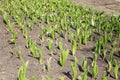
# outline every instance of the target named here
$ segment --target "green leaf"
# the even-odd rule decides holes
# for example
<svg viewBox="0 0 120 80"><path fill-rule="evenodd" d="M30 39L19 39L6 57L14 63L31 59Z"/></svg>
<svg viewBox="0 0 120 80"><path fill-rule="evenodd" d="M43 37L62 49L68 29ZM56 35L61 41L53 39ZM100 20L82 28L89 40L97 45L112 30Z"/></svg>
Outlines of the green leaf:
<svg viewBox="0 0 120 80"><path fill-rule="evenodd" d="M67 59L69 52L68 48L67 50L63 50L60 57L60 63L62 67L64 66L65 62Z"/></svg>
<svg viewBox="0 0 120 80"><path fill-rule="evenodd" d="M32 42L34 43L30 46L30 50L33 58L37 57L36 56L37 51L36 42Z"/></svg>
<svg viewBox="0 0 120 80"><path fill-rule="evenodd" d="M26 70L28 65L28 61L26 62L25 62L23 66L20 67L18 74L18 80L29 80L26 76Z"/></svg>
<svg viewBox="0 0 120 80"><path fill-rule="evenodd" d="M118 71L120 67L120 64L116 62L114 70L114 75L116 80L118 80Z"/></svg>

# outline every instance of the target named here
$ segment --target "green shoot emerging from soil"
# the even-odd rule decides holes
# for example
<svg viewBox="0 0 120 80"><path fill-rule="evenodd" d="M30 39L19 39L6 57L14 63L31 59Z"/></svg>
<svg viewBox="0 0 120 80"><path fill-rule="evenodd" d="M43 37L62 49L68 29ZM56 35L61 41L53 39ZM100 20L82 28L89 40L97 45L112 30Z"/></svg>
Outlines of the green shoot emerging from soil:
<svg viewBox="0 0 120 80"><path fill-rule="evenodd" d="M102 76L102 80L108 80L109 76L110 75L107 75L104 71L104 74Z"/></svg>
<svg viewBox="0 0 120 80"><path fill-rule="evenodd" d="M88 70L89 72L89 67L86 67L85 71L84 69L84 74L83 75L78 77L78 80L87 80Z"/></svg>
<svg viewBox="0 0 120 80"><path fill-rule="evenodd" d="M82 62L82 67L83 71L85 71L87 66L87 61L85 57Z"/></svg>
<svg viewBox="0 0 120 80"><path fill-rule="evenodd" d="M12 34L12 39L11 37L10 42L16 44L17 38L17 34L18 34L15 30Z"/></svg>
<svg viewBox="0 0 120 80"><path fill-rule="evenodd" d="M77 74L77 65L78 61L76 57L74 57L74 63L71 64L73 75L72 80L76 80Z"/></svg>
<svg viewBox="0 0 120 80"><path fill-rule="evenodd" d="M76 52L77 44L75 40L73 40L72 45L72 55L74 56Z"/></svg>
<svg viewBox="0 0 120 80"><path fill-rule="evenodd" d="M47 60L47 64L46 67L47 71L50 71L51 65L51 61L52 57L51 57Z"/></svg>
<svg viewBox="0 0 120 80"><path fill-rule="evenodd" d="M26 71L28 64L28 60L25 64L24 62L24 65L20 67L18 74L18 80L29 80L26 76Z"/></svg>
<svg viewBox="0 0 120 80"><path fill-rule="evenodd" d="M117 61L115 64L114 73L115 79L118 80L118 73L120 66L120 65Z"/></svg>
<svg viewBox="0 0 120 80"><path fill-rule="evenodd" d="M68 48L67 50L63 50L60 57L60 63L62 67L64 66L65 62L67 59L69 52Z"/></svg>
<svg viewBox="0 0 120 80"><path fill-rule="evenodd" d="M107 63L108 61L108 67L107 72L111 73L109 72L111 71L113 66L112 67L112 62L108 60Z"/></svg>
<svg viewBox="0 0 120 80"><path fill-rule="evenodd" d="M97 65L95 61L92 66L92 78L96 78L97 74L98 74L98 70L99 70Z"/></svg>
<svg viewBox="0 0 120 80"><path fill-rule="evenodd" d="M63 43L60 41L58 45L58 47L62 52L63 48Z"/></svg>
<svg viewBox="0 0 120 80"><path fill-rule="evenodd" d="M42 63L43 53L43 47L42 49L38 49L39 57L39 62Z"/></svg>
<svg viewBox="0 0 120 80"><path fill-rule="evenodd" d="M23 60L23 56L22 51L18 49L17 51L18 57L20 60Z"/></svg>
<svg viewBox="0 0 120 80"><path fill-rule="evenodd" d="M48 40L48 48L50 51L50 53L48 54L52 55L52 51L53 41L52 40Z"/></svg>
<svg viewBox="0 0 120 80"><path fill-rule="evenodd" d="M6 25L7 24L9 23L8 15L4 10L3 15L3 19Z"/></svg>
<svg viewBox="0 0 120 80"><path fill-rule="evenodd" d="M36 42L32 42L34 43L30 46L30 50L33 58L37 57L36 56L37 50Z"/></svg>

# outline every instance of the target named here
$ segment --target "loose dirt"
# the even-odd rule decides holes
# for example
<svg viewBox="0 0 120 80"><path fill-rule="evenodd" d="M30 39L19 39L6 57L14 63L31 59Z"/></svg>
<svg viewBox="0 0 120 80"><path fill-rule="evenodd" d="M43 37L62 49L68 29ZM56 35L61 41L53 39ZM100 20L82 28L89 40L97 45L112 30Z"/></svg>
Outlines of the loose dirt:
<svg viewBox="0 0 120 80"><path fill-rule="evenodd" d="M100 11L104 11L106 14L113 15L111 14L120 15L120 0L70 0L76 3L79 3L80 5L94 8L94 9Z"/></svg>

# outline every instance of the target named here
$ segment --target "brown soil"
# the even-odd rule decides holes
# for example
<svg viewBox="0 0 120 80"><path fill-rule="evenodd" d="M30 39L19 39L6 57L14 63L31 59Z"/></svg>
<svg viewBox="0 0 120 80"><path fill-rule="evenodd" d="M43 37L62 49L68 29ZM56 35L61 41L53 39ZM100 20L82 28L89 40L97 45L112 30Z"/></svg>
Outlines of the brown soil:
<svg viewBox="0 0 120 80"><path fill-rule="evenodd" d="M120 13L120 0L70 0L73 1L76 3L79 3L81 5L94 8L95 9L101 11L105 11L106 14L113 15L111 14L119 15Z"/></svg>
<svg viewBox="0 0 120 80"><path fill-rule="evenodd" d="M34 74L37 76L38 80L41 80L41 77L44 76L54 77L57 79L55 80L60 80L61 75L66 77L66 80L71 80L70 78L72 74L71 67L71 63L73 60L73 59L72 55L69 55L64 68L62 69L60 65L58 64L60 53L60 51L58 50L56 45L54 44L53 48L54 53L58 53L57 54L52 56L51 67L51 68L50 72L44 71L43 70L43 69L47 62L47 59L51 57L47 54L49 54L49 50L45 47L44 51L43 64L40 64L38 61L38 57L34 58L32 58L29 51L25 46L25 38L23 38L23 37L20 30L17 27L16 30L18 32L18 36L16 46L13 44L9 44L8 40L10 39L10 35L8 34L7 33L7 26L4 24L3 19L3 18L0 13L0 80L17 80L18 73L19 67L23 64L22 61L19 60L17 54L16 55L16 50L19 49L22 51L23 55L24 62L25 61L29 61L29 64L27 70L27 77L31 80L33 79L31 79ZM110 0L74 0L76 2L81 4L82 5L89 6L94 8L98 10L104 10L106 13L111 14L112 14L112 12L116 14L119 14L120 10L120 0L114 0L116 1ZM92 54L93 50L92 52L94 42L90 42L90 41L86 44L88 45L82 45L81 50L78 50L76 54L77 58L79 59L78 68L78 72L79 76L83 74L83 73L81 70L81 65L80 67L83 57L87 57L88 61L88 64L91 64L92 60L91 60L93 56ZM101 80L101 77L107 66L106 62L99 58L97 62L97 64L99 67L99 72L98 76L96 80ZM29 29L29 36L30 34L32 38L37 41L38 44L37 45L38 47L42 47L39 44L39 31L40 31L38 27L35 27L31 32ZM69 46L71 46L70 42L62 38L60 39L63 39L64 47L65 48L72 48ZM91 77L91 73L89 73L88 78L88 80L92 80ZM45 41L45 46L48 46L47 45L47 38ZM112 77L110 77L109 80L116 80ZM119 79L120 77L120 70L119 72ZM119 57L118 60L120 60Z"/></svg>

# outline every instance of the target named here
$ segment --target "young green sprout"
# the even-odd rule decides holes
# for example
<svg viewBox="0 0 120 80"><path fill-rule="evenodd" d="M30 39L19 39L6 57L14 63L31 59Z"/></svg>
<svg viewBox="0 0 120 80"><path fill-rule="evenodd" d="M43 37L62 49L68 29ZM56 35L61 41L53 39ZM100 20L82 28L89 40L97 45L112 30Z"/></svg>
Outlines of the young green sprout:
<svg viewBox="0 0 120 80"><path fill-rule="evenodd" d="M25 29L25 21L23 19L23 21L18 23L20 27L21 30Z"/></svg>
<svg viewBox="0 0 120 80"><path fill-rule="evenodd" d="M48 40L48 48L50 51L50 53L48 54L52 55L52 51L53 41L52 40Z"/></svg>
<svg viewBox="0 0 120 80"><path fill-rule="evenodd" d="M77 74L77 65L78 61L76 57L74 57L74 63L71 64L73 75L72 80L76 80Z"/></svg>
<svg viewBox="0 0 120 80"><path fill-rule="evenodd" d="M72 33L70 37L70 41L72 44L72 42L74 38L74 34Z"/></svg>
<svg viewBox="0 0 120 80"><path fill-rule="evenodd" d="M83 75L81 76L83 77L79 76L78 79L79 80L87 80L88 70L89 72L89 67L86 67L86 68Z"/></svg>
<svg viewBox="0 0 120 80"><path fill-rule="evenodd" d="M116 61L113 73L114 73L115 79L118 80L118 73L120 66L120 64Z"/></svg>
<svg viewBox="0 0 120 80"><path fill-rule="evenodd" d="M108 80L109 76L110 75L108 75L104 72L102 76L102 80Z"/></svg>
<svg viewBox="0 0 120 80"><path fill-rule="evenodd" d="M73 40L72 45L72 55L74 56L76 52L77 44L75 40Z"/></svg>
<svg viewBox="0 0 120 80"><path fill-rule="evenodd" d="M80 51L82 42L81 40L82 40L80 35L78 38L78 48Z"/></svg>
<svg viewBox="0 0 120 80"><path fill-rule="evenodd" d="M5 23L6 24L10 23L9 22L7 11L6 13L4 10L3 15L3 20Z"/></svg>
<svg viewBox="0 0 120 80"><path fill-rule="evenodd" d="M110 32L109 37L108 37L110 42L112 42L113 38L113 34L114 33Z"/></svg>
<svg viewBox="0 0 120 80"><path fill-rule="evenodd" d="M102 55L103 61L105 59L107 52L106 48L102 53Z"/></svg>
<svg viewBox="0 0 120 80"><path fill-rule="evenodd" d="M9 32L7 33L14 32L13 23L8 22L10 23L8 23L9 27L7 30Z"/></svg>
<svg viewBox="0 0 120 80"><path fill-rule="evenodd" d="M50 57L47 61L47 63L46 68L49 73L51 66L51 61L52 57Z"/></svg>
<svg viewBox="0 0 120 80"><path fill-rule="evenodd" d="M60 63L62 67L64 66L65 62L67 59L69 52L68 48L67 50L63 50L60 57Z"/></svg>
<svg viewBox="0 0 120 80"><path fill-rule="evenodd" d="M50 19L49 21L50 18L48 14L46 17L46 23L49 24L50 24Z"/></svg>
<svg viewBox="0 0 120 80"><path fill-rule="evenodd" d="M33 42L32 38L27 38L26 41L26 47L29 48L30 48L30 47L33 43Z"/></svg>
<svg viewBox="0 0 120 80"><path fill-rule="evenodd" d="M111 71L113 66L111 61L107 60L108 64L108 67L107 72L110 73L110 71Z"/></svg>
<svg viewBox="0 0 120 80"><path fill-rule="evenodd" d="M25 64L24 62L24 65L20 67L18 74L18 80L29 80L26 76L26 72L28 64L28 60Z"/></svg>
<svg viewBox="0 0 120 80"><path fill-rule="evenodd" d="M97 53L93 53L93 62L96 62L98 58L98 54Z"/></svg>
<svg viewBox="0 0 120 80"><path fill-rule="evenodd" d="M33 58L37 57L36 56L37 50L36 43L35 40L31 46L30 45L30 50Z"/></svg>
<svg viewBox="0 0 120 80"><path fill-rule="evenodd" d="M58 47L62 52L63 48L63 43L60 41L58 44Z"/></svg>
<svg viewBox="0 0 120 80"><path fill-rule="evenodd" d="M32 22L28 22L28 29L29 27L32 31L34 27L34 26Z"/></svg>
<svg viewBox="0 0 120 80"><path fill-rule="evenodd" d="M79 37L79 42L82 44L86 44L87 42L87 36L88 36L86 31L82 32L82 33Z"/></svg>
<svg viewBox="0 0 120 80"><path fill-rule="evenodd" d="M119 43L117 40L114 40L112 47L115 48Z"/></svg>
<svg viewBox="0 0 120 80"><path fill-rule="evenodd" d="M97 65L95 61L92 66L92 78L96 78L97 74L98 74L98 70L99 70Z"/></svg>
<svg viewBox="0 0 120 80"><path fill-rule="evenodd" d="M107 38L107 32L104 32L104 36L101 38L101 42L104 50L105 49L106 49L107 44L108 40L107 41L108 36Z"/></svg>
<svg viewBox="0 0 120 80"><path fill-rule="evenodd" d="M18 49L17 51L18 57L20 60L23 60L23 56L22 51Z"/></svg>
<svg viewBox="0 0 120 80"><path fill-rule="evenodd" d="M12 34L12 39L11 37L10 42L14 43L15 44L16 44L17 38L17 34L18 34L15 30Z"/></svg>
<svg viewBox="0 0 120 80"><path fill-rule="evenodd" d="M95 52L99 54L101 53L101 44L99 39L95 45Z"/></svg>
<svg viewBox="0 0 120 80"><path fill-rule="evenodd" d="M95 16L93 16L91 20L91 25L94 26L95 26Z"/></svg>
<svg viewBox="0 0 120 80"><path fill-rule="evenodd" d="M42 63L43 53L43 47L42 49L38 49L39 57L39 62Z"/></svg>
<svg viewBox="0 0 120 80"><path fill-rule="evenodd" d="M43 43L44 41L45 32L45 28L42 27L40 32L40 36L39 39L40 37L40 42Z"/></svg>
<svg viewBox="0 0 120 80"><path fill-rule="evenodd" d="M79 28L77 29L76 30L75 37L77 38L79 36L80 32L80 28Z"/></svg>
<svg viewBox="0 0 120 80"><path fill-rule="evenodd" d="M25 39L26 38L27 39L28 38L28 34L27 29L23 28L22 31L22 33Z"/></svg>
<svg viewBox="0 0 120 80"><path fill-rule="evenodd" d="M114 47L112 47L111 51L110 49L110 54L109 58L112 63L113 64L114 64L114 60L113 56L114 52Z"/></svg>
<svg viewBox="0 0 120 80"><path fill-rule="evenodd" d="M82 62L82 67L83 71L85 71L87 66L87 61L85 57Z"/></svg>

